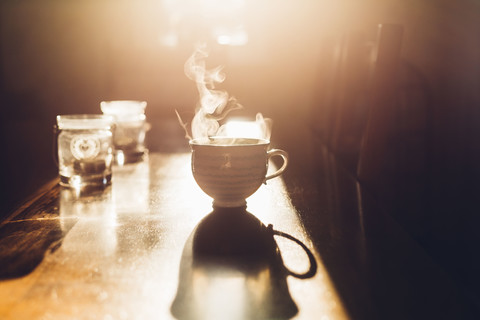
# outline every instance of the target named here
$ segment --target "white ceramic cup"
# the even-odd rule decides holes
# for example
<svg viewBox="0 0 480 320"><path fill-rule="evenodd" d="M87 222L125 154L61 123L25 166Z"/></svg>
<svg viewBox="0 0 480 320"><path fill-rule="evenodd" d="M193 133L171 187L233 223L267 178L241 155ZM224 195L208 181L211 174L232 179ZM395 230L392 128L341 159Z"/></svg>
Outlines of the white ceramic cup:
<svg viewBox="0 0 480 320"><path fill-rule="evenodd" d="M194 139L189 142L192 152L192 172L197 183L206 194L213 198L213 207L241 207L246 205L246 199L250 196L266 181L282 174L288 165L288 155L285 151L278 149L268 150L270 144L269 140L249 138L209 137L209 138ZM283 165L274 173L267 175L269 160L274 156L279 156L283 158Z"/></svg>

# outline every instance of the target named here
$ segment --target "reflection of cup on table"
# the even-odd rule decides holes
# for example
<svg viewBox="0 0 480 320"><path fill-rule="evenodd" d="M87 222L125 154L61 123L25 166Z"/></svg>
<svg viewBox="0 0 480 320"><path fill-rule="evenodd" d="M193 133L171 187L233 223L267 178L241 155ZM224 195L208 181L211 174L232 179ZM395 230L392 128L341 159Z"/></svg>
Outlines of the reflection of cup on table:
<svg viewBox="0 0 480 320"><path fill-rule="evenodd" d="M214 199L213 203L214 207L239 207L247 205L245 199L252 195L265 181L278 176L286 169L288 161L288 155L285 151L277 149L268 150L269 140L248 138L210 137L190 140L190 144L192 151L192 172L197 183L204 192ZM281 156L284 164L275 172L267 176L269 159L274 156Z"/></svg>
<svg viewBox="0 0 480 320"><path fill-rule="evenodd" d="M100 103L101 109L104 114L113 116L115 120L116 125L113 138L115 150L116 162L121 165L141 161L143 157L148 151L144 145L146 133L150 127L146 122L145 110L147 103L144 101L121 100L115 101L103 101Z"/></svg>
<svg viewBox="0 0 480 320"><path fill-rule="evenodd" d="M57 132L57 143L58 161L60 180L61 185L69 187L81 188L94 185L97 186L110 185L112 176L112 165L113 155L112 134L113 118L109 116L81 114L82 115L58 115L56 128Z"/></svg>

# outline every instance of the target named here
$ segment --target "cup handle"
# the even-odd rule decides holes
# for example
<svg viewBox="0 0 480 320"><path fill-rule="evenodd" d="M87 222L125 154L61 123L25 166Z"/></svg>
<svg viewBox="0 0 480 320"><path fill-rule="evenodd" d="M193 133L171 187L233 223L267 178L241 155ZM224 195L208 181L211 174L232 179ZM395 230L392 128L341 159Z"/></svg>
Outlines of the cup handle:
<svg viewBox="0 0 480 320"><path fill-rule="evenodd" d="M268 180L276 177L282 174L285 170L288 164L288 154L286 151L278 149L272 149L267 152L267 161L268 161L274 156L281 156L283 160L283 163L281 167L275 172L271 174L266 176L265 179L264 184Z"/></svg>
<svg viewBox="0 0 480 320"><path fill-rule="evenodd" d="M288 274L296 278L302 279L306 279L311 278L316 274L318 266L315 258L311 250L304 244L296 238L282 231L274 230L272 225L270 223L267 228L274 236L280 236L290 240L294 242L300 246L304 250L307 255L309 262L309 268L306 272L302 273L298 273L291 270L286 267L285 268Z"/></svg>

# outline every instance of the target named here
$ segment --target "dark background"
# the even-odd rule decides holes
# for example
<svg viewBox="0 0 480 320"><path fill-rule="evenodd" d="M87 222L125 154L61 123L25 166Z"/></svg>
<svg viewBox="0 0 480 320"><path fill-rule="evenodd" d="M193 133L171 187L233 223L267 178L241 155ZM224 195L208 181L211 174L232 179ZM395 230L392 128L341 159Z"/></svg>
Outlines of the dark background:
<svg viewBox="0 0 480 320"><path fill-rule="evenodd" d="M151 150L185 150L186 144L182 132L176 124L175 109L188 121L193 117L197 98L195 86L184 74L183 65L199 41L207 42L210 50L209 67L224 65L227 78L221 86L245 106L242 115L253 116L257 111L274 120L272 142L277 141L293 155L302 144L302 130L312 125L312 111L323 107L317 93L328 84L322 74L330 62L320 54L328 41L353 30L374 40L379 22L397 23L404 26L400 74L404 108L400 118L406 123L405 129L423 141L403 154L406 162L413 165L413 176L429 177L415 180L407 190L417 190L421 205L414 201L408 206L393 207L390 213L435 259L468 288L477 300L479 260L478 250L480 151L480 2L474 0L358 1L328 1L246 0L240 9L233 7L239 1L224 1L214 9L202 6L209 1L121 1L99 0L71 1L39 0L7 0L0 3L0 105L1 185L0 218L7 216L19 202L57 174L53 159L53 125L57 114L82 113L100 113L99 102L103 100L135 99L148 101L147 116L153 127L148 139ZM243 29L248 35L248 43L240 46L221 45L215 42L215 32L229 32Z"/></svg>

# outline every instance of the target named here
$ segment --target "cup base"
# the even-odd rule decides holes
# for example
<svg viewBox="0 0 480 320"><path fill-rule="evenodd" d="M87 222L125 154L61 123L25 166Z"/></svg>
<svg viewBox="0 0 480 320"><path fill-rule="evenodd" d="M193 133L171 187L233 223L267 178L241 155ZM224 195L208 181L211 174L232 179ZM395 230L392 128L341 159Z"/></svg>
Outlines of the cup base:
<svg viewBox="0 0 480 320"><path fill-rule="evenodd" d="M104 173L100 174L82 175L74 175L68 176L60 175L60 185L66 187L74 188L79 189L79 188L96 187L105 187L111 184L112 176L112 172L104 174Z"/></svg>
<svg viewBox="0 0 480 320"><path fill-rule="evenodd" d="M120 165L131 164L141 162L143 161L146 155L148 155L148 149L143 149L145 150L132 150L134 151L116 150L115 153L115 162L116 164L122 166Z"/></svg>
<svg viewBox="0 0 480 320"><path fill-rule="evenodd" d="M243 200L234 201L230 201L214 200L213 203L213 208L231 208L246 207L247 205L247 203L245 199L241 199Z"/></svg>

